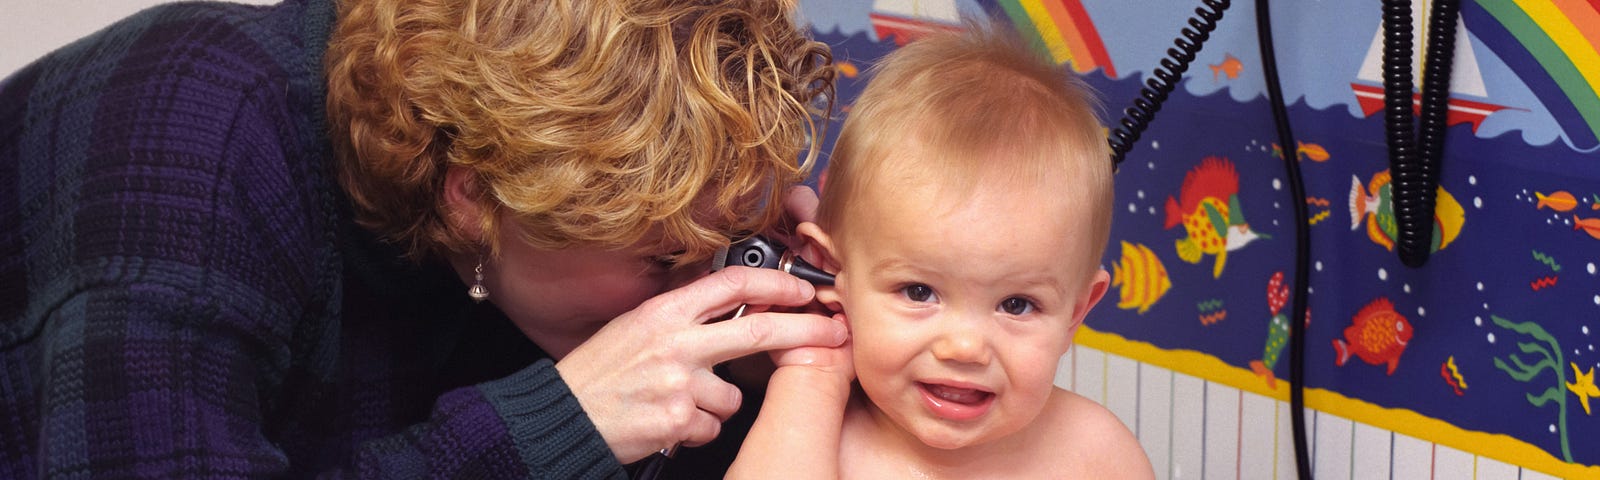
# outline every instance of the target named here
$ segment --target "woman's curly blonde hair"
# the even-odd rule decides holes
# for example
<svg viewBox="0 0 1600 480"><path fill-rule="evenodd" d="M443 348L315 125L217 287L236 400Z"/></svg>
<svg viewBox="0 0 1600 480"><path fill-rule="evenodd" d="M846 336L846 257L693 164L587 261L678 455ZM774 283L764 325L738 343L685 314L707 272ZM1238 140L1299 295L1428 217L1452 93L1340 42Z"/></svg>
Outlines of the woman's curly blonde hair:
<svg viewBox="0 0 1600 480"><path fill-rule="evenodd" d="M411 257L483 249L450 227L442 195L447 167L458 164L472 171L483 210L483 237L496 252L497 213L506 213L523 227L530 244L551 249L579 245L623 247L659 232L662 244L683 246L683 260L705 258L734 232L763 230L780 218L783 190L805 178L817 155L818 120L820 100L831 98L833 73L829 48L806 37L790 18L790 2L773 0L345 0L339 6L339 19L326 56L329 116L343 186L354 203L357 222L405 248Z"/></svg>

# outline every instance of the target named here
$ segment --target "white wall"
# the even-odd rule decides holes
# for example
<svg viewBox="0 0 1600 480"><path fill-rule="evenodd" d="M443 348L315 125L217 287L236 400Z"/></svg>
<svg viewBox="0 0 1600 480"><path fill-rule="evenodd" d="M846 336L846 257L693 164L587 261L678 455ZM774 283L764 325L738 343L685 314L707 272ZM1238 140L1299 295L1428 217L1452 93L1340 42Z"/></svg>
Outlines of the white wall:
<svg viewBox="0 0 1600 480"><path fill-rule="evenodd" d="M57 48L96 31L117 20L147 7L171 0L0 0L0 77L9 75L28 63ZM278 0L236 0L237 3L258 4L274 4Z"/></svg>

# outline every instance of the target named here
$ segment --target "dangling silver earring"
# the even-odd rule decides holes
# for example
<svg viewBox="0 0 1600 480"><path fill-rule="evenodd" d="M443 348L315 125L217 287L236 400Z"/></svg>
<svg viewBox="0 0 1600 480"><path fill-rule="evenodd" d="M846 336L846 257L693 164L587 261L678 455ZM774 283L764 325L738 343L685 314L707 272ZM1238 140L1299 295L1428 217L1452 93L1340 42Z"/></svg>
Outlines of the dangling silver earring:
<svg viewBox="0 0 1600 480"><path fill-rule="evenodd" d="M480 256L480 260L475 269L475 280L473 285L468 289L468 295L476 302L480 303L489 297L489 293L482 283L484 278L483 271L483 262Z"/></svg>

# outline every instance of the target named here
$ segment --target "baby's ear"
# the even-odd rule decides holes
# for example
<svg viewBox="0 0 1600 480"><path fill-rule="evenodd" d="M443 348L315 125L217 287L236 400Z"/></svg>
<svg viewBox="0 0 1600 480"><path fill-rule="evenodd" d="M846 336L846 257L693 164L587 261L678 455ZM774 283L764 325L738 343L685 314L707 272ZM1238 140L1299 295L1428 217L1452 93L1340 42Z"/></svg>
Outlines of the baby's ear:
<svg viewBox="0 0 1600 480"><path fill-rule="evenodd" d="M1096 270L1074 307L1073 318L1073 331L1081 324L1090 310L1101 300L1108 291L1110 284L1110 274L1102 268Z"/></svg>
<svg viewBox="0 0 1600 480"><path fill-rule="evenodd" d="M841 269L837 257L833 239L816 224L812 222L802 222L796 228L797 233L806 240L797 252L804 260L831 274L838 275ZM834 312L842 311L837 289L831 286L817 286L817 300Z"/></svg>

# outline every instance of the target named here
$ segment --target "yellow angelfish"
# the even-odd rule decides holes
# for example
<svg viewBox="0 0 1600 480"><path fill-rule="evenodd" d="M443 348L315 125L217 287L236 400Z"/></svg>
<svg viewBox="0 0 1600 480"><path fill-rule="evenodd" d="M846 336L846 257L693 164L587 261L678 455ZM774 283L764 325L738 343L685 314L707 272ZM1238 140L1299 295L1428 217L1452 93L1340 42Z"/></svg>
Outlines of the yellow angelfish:
<svg viewBox="0 0 1600 480"><path fill-rule="evenodd" d="M1172 285L1166 269L1154 252L1148 246L1121 241L1122 255L1118 262L1113 265L1112 286L1121 288L1117 307L1126 310L1137 309L1137 313L1143 314L1170 289Z"/></svg>

